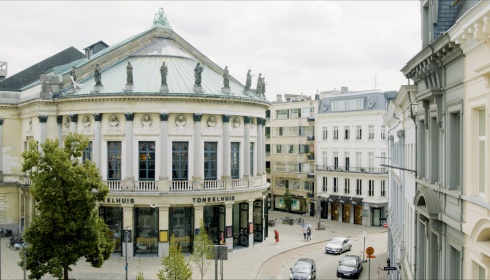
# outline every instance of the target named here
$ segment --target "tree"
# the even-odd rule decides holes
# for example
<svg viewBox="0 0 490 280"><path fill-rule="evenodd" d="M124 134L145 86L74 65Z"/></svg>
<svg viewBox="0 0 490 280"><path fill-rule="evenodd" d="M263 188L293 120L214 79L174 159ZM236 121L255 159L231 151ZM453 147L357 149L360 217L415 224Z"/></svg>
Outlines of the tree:
<svg viewBox="0 0 490 280"><path fill-rule="evenodd" d="M71 134L65 138L65 145L60 149L58 139L53 140L47 139L45 143L41 144L42 152L38 151L36 141L29 142L29 149L22 154L24 161L21 171L29 173L32 181L30 192L36 204L35 208L37 213L33 218L33 222L23 235L27 245L26 267L30 272L29 279L39 279L46 274L50 274L58 278L67 280L70 267L83 257L94 267L101 267L104 261L110 257L114 248L114 240L110 237L108 227L98 215L96 207L96 202L104 200L109 191L108 187L102 183L100 174L94 163L90 161L81 162L80 158L84 150L88 145L88 140L79 134Z"/></svg>
<svg viewBox="0 0 490 280"><path fill-rule="evenodd" d="M213 250L214 244L209 238L204 226L204 222L201 218L199 233L194 240L194 248L193 252L191 256L191 260L195 265L198 269L201 275L201 280L203 279L206 272L210 264L213 257Z"/></svg>
<svg viewBox="0 0 490 280"><path fill-rule="evenodd" d="M175 242L174 235L172 235L170 239L169 254L168 256L163 256L161 262L164 268L158 272L157 276L159 280L186 280L191 279L192 275L192 269L189 263L185 258L181 251L179 244Z"/></svg>
<svg viewBox="0 0 490 280"><path fill-rule="evenodd" d="M292 202L292 196L288 189L287 188L285 194L284 192L283 200L288 213L289 213L291 208Z"/></svg>

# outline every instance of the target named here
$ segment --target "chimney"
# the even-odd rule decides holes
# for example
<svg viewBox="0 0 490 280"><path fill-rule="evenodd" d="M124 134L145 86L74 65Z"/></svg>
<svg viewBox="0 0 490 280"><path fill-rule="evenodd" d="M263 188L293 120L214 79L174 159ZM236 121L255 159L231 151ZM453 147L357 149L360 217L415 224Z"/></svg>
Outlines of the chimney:
<svg viewBox="0 0 490 280"><path fill-rule="evenodd" d="M341 94L348 93L348 87L344 86L341 87L341 93L340 91Z"/></svg>
<svg viewBox="0 0 490 280"><path fill-rule="evenodd" d="M276 101L278 102L282 102L282 95L281 94L277 94L276 97Z"/></svg>
<svg viewBox="0 0 490 280"><path fill-rule="evenodd" d="M6 62L0 61L0 81L5 79L7 76L7 69L8 63Z"/></svg>

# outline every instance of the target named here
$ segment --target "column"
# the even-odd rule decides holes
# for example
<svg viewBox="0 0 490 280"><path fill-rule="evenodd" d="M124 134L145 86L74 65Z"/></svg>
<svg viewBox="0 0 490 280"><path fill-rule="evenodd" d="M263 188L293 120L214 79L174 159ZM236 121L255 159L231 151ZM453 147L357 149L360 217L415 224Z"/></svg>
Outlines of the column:
<svg viewBox="0 0 490 280"><path fill-rule="evenodd" d="M223 151L222 149L223 155L223 165L222 178L225 179L230 178L231 174L231 167L230 163L231 153L230 132L230 123L229 123L231 116L229 115L222 115L223 127Z"/></svg>
<svg viewBox="0 0 490 280"><path fill-rule="evenodd" d="M250 127L251 117L247 116L244 116L244 174L244 178L250 177Z"/></svg>
<svg viewBox="0 0 490 280"><path fill-rule="evenodd" d="M127 253L126 250L126 245L124 242L124 235L122 238L123 243L122 246L123 256L126 256L126 252L128 257L132 257L134 253L133 252L134 233L133 212L134 206L132 205L120 205L123 209L123 229L127 229L131 230L130 242L128 242L127 247Z"/></svg>
<svg viewBox="0 0 490 280"><path fill-rule="evenodd" d="M62 127L63 120L63 117L64 116L60 115L56 117L58 130L58 133L59 147L62 147L63 145Z"/></svg>
<svg viewBox="0 0 490 280"><path fill-rule="evenodd" d="M125 180L132 180L134 179L133 172L133 123L134 113L125 113L126 123L125 141L126 143L125 156L122 158L125 158L126 168L126 173Z"/></svg>
<svg viewBox="0 0 490 280"><path fill-rule="evenodd" d="M38 117L40 124L40 144L42 144L46 141L47 131L47 122L48 116L44 115L39 115ZM40 148L41 150L42 153L42 148ZM40 147L42 146L40 145L39 145Z"/></svg>
<svg viewBox="0 0 490 280"><path fill-rule="evenodd" d="M202 147L201 128L201 122L202 114L193 114L194 124L194 150L193 154L194 162L194 172L193 181L194 179L198 180L202 180L204 176L203 177L204 171L202 166L203 164L203 151L201 147Z"/></svg>
<svg viewBox="0 0 490 280"><path fill-rule="evenodd" d="M257 143L257 153L256 159L257 157L257 176L261 176L263 175L262 168L263 170L264 161L263 152L262 154L263 148L263 137L262 139L263 133L263 122L262 118L257 118L257 128L258 132Z"/></svg>
<svg viewBox="0 0 490 280"><path fill-rule="evenodd" d="M4 119L2 118L0 118L0 183L3 183L3 125Z"/></svg>
<svg viewBox="0 0 490 280"><path fill-rule="evenodd" d="M225 225L226 223L225 231L226 230L226 228L231 227L232 229L233 221L233 208L234 202L225 202L225 214L226 220ZM225 232L225 241L228 247L228 249L229 251L233 250L233 237L226 237L226 234L228 233Z"/></svg>
<svg viewBox="0 0 490 280"><path fill-rule="evenodd" d="M160 113L160 145L161 149L160 153L161 157L160 162L160 180L168 180L168 163L172 160L171 156L169 159L168 152L168 114L166 113Z"/></svg>
<svg viewBox="0 0 490 280"><path fill-rule="evenodd" d="M170 205L163 205L159 206L159 230L166 230L167 232L168 241L163 243L161 239L160 241L160 237L159 235L158 250L158 257L162 257L162 252L164 255L168 255L169 247L170 236L168 235L169 225L169 209Z"/></svg>
<svg viewBox="0 0 490 280"><path fill-rule="evenodd" d="M70 115L69 115L71 123L70 128L70 130L72 133L76 133L77 131L77 127L78 115L76 114L72 114Z"/></svg>
<svg viewBox="0 0 490 280"><path fill-rule="evenodd" d="M93 148L94 148L93 155L94 162L99 169L101 168L101 153L102 139L101 135L102 133L101 129L102 127L101 123L102 117L102 113L94 113L93 116L95 121L94 126L94 133L95 133L94 137Z"/></svg>

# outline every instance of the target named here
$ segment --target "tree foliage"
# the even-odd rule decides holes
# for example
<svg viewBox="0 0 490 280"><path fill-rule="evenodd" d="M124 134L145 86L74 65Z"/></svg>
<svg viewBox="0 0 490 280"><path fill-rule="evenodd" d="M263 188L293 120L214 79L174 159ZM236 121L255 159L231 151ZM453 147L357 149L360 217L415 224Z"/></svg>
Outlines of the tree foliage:
<svg viewBox="0 0 490 280"><path fill-rule="evenodd" d="M284 192L283 200L286 208L289 213L291 208L292 202L292 196L290 192L289 193L289 189L286 189L285 194Z"/></svg>
<svg viewBox="0 0 490 280"><path fill-rule="evenodd" d="M53 140L47 139L45 143L41 144L42 152L38 150L37 144L33 140L29 144L29 149L22 154L24 161L21 171L29 173L32 183L30 187L30 191L35 203L36 214L33 218L33 222L24 234L24 238L28 245L26 264L30 279L39 279L46 274L50 274L58 278L68 279L68 273L76 262L83 257L94 267L99 267L110 257L114 247L114 240L110 237L108 227L98 215L96 207L96 202L104 200L109 191L107 186L102 183L100 174L95 164L90 161L81 162L80 158L84 150L88 145L88 140L79 134L71 134L65 138L65 145L60 149L58 139Z"/></svg>
<svg viewBox="0 0 490 280"><path fill-rule="evenodd" d="M192 275L192 269L189 263L185 258L181 251L181 248L178 243L175 242L174 235L172 235L170 239L169 250L168 256L163 256L161 262L163 269L158 272L157 276L159 280L186 280L191 279Z"/></svg>
<svg viewBox="0 0 490 280"><path fill-rule="evenodd" d="M199 234L195 236L194 243L194 248L193 252L191 256L191 260L195 265L198 269L201 275L201 280L203 279L205 274L208 269L210 264L213 257L213 251L214 243L209 238L204 226L204 222L201 218Z"/></svg>

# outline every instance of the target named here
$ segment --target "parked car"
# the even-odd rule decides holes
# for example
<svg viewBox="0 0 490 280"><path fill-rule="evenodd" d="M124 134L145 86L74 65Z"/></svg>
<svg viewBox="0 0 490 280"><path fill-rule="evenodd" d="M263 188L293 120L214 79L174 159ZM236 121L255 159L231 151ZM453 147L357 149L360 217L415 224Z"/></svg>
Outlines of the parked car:
<svg viewBox="0 0 490 280"><path fill-rule="evenodd" d="M359 256L353 255L346 255L342 257L342 258L339 262L339 264L337 270L337 277L348 278L359 278L360 275L363 268L362 263L362 262Z"/></svg>
<svg viewBox="0 0 490 280"><path fill-rule="evenodd" d="M332 239L332 240L328 242L325 248L325 252L327 253L340 254L346 251L350 251L352 246L351 242L349 238L343 237L337 237Z"/></svg>
<svg viewBox="0 0 490 280"><path fill-rule="evenodd" d="M313 259L305 258L300 258L294 265L290 270L291 270L290 276L290 280L311 280L316 279L316 265L314 260Z"/></svg>

